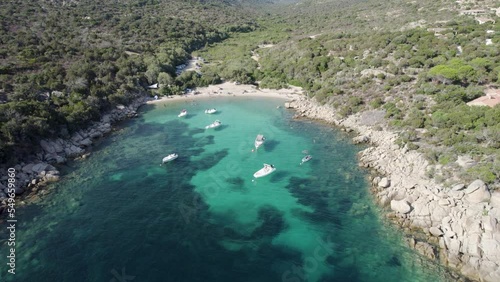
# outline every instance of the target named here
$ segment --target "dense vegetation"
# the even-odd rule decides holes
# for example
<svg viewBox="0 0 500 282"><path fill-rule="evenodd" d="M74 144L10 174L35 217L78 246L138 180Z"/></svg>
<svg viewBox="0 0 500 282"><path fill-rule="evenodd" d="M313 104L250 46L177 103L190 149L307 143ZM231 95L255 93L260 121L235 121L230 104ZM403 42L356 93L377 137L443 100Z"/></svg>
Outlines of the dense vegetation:
<svg viewBox="0 0 500 282"><path fill-rule="evenodd" d="M72 2L15 0L4 3L0 12L1 25L0 34L0 98L4 103L0 105L0 159L14 161L13 156L21 157L22 152L29 153L31 148L36 149L39 138L65 136L99 118L101 112L108 110L118 104L126 104L146 90L145 86L160 81L165 84L171 84L174 92L183 89L182 80L175 80L175 66L183 62L190 56L190 52L211 43L223 40L233 32L246 32L256 28L251 18L252 10L218 1L160 1L156 0L104 1L76 1Z"/></svg>
<svg viewBox="0 0 500 282"><path fill-rule="evenodd" d="M478 177L489 183L497 183L500 176L500 107L468 107L465 103L483 95L484 88L500 83L499 25L488 24L480 25L467 19L459 19L442 25L445 30L438 36L424 28L418 28L395 32L381 32L360 36L341 33L325 34L312 39L308 37L262 51L260 62L263 80L261 86L276 87L287 83L303 87L319 100L337 107L340 115L347 116L362 110L383 108L393 127L405 131L401 139L401 145L408 143L409 149L417 149L420 145L431 161L447 166L429 175L441 180L448 179L452 183L457 180L451 177L454 171L469 180ZM469 155L477 162L476 166L463 170L455 162L460 155ZM492 39L493 45L485 45L486 37ZM488 35L486 30L495 30L494 35Z"/></svg>
<svg viewBox="0 0 500 282"><path fill-rule="evenodd" d="M475 2L378 0L362 1L326 0L320 1L268 1L264 0L244 1L217 0L207 1L126 0L118 4L114 1L77 1L62 5L55 1L30 4L18 0L9 2L1 9L0 97L8 102L0 105L0 157L6 159L13 148L36 143L39 137L65 136L99 118L101 112L126 103L143 93L149 84L161 83L160 95L181 93L186 87L194 87L227 80L257 84L261 87L278 88L293 85L303 87L307 95L336 108L339 115L344 117L368 110L384 112L386 120L378 122L400 132L399 145L424 153L435 166L428 174L440 181L457 182L457 177L468 180L479 177L496 187L500 185L500 107L469 107L465 103L485 94L484 89L500 86L500 20L489 8L494 1ZM175 67L191 56L202 56L205 60L200 72L187 72L177 75ZM480 24L470 16L459 16L459 9L486 8L487 16L497 21ZM462 167L455 161L466 154L477 164L471 167ZM277 3L299 2L289 5L266 5Z"/></svg>
<svg viewBox="0 0 500 282"><path fill-rule="evenodd" d="M254 83L259 82L260 87L278 88L293 85L303 87L309 95L321 102L330 104L338 110L339 115L346 116L367 110L383 110L391 127L402 134L398 144L422 151L436 167L428 174L440 181L457 182L456 176L469 181L478 177L491 184L499 185L500 173L500 107L468 107L465 103L483 95L485 88L498 86L500 82L500 27L499 22L480 24L471 17L459 16L454 3L437 1L407 2L394 1L388 2L369 1L366 5L353 2L327 1L325 5L316 4L298 9L296 5L281 12L282 18L260 22L260 27L250 34L245 34L203 50L201 55L216 63L203 67L206 71L220 73L225 79ZM378 15L399 9L397 26L386 20L354 21L367 13ZM472 167L462 168L455 162L459 156L469 155L477 163ZM328 17L328 5L335 5L340 9ZM406 22L401 18L405 11L410 11ZM486 39L491 39L492 44L486 45ZM262 44L276 44L270 48Z"/></svg>

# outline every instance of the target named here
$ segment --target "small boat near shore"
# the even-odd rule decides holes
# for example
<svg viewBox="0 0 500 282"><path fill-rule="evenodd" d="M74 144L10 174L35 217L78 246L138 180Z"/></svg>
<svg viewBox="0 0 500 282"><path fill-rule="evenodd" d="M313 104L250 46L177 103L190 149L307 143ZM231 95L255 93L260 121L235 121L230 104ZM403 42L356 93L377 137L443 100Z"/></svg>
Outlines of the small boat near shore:
<svg viewBox="0 0 500 282"><path fill-rule="evenodd" d="M210 109L206 109L205 111L205 114L213 114L217 112L218 111L214 108Z"/></svg>
<svg viewBox="0 0 500 282"><path fill-rule="evenodd" d="M264 164L264 167L258 171L253 174L254 177L257 178L263 177L268 175L275 171L277 169L273 166L275 165Z"/></svg>
<svg viewBox="0 0 500 282"><path fill-rule="evenodd" d="M262 134L258 134L255 140L254 144L256 151L262 144L263 146L264 140L265 142L265 138Z"/></svg>
<svg viewBox="0 0 500 282"><path fill-rule="evenodd" d="M221 124L222 123L218 120L215 121L211 124L206 126L205 129L215 128L220 126Z"/></svg>
<svg viewBox="0 0 500 282"><path fill-rule="evenodd" d="M178 117L182 117L186 116L188 112L187 111L186 109L183 109L178 116Z"/></svg>
<svg viewBox="0 0 500 282"><path fill-rule="evenodd" d="M174 153L170 154L162 159L162 164L172 161L178 158L178 154Z"/></svg>
<svg viewBox="0 0 500 282"><path fill-rule="evenodd" d="M300 165L301 165L306 162L307 162L312 159L312 156L310 155L306 155L306 156L302 158Z"/></svg>

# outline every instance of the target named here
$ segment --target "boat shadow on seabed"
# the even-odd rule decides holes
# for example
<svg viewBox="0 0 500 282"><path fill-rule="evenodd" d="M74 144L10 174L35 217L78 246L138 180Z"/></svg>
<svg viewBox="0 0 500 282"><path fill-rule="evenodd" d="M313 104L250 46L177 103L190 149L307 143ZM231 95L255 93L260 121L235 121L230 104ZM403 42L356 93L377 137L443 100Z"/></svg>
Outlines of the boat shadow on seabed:
<svg viewBox="0 0 500 282"><path fill-rule="evenodd" d="M280 141L272 140L266 140L266 141L263 145L265 151L268 152L272 152L280 143Z"/></svg>
<svg viewBox="0 0 500 282"><path fill-rule="evenodd" d="M286 171L276 171L278 172L274 173L273 174L270 178L270 182L277 182L281 181L289 175L290 173Z"/></svg>
<svg viewBox="0 0 500 282"><path fill-rule="evenodd" d="M215 131L219 131L223 130L228 127L230 126L226 124L223 124L213 129Z"/></svg>

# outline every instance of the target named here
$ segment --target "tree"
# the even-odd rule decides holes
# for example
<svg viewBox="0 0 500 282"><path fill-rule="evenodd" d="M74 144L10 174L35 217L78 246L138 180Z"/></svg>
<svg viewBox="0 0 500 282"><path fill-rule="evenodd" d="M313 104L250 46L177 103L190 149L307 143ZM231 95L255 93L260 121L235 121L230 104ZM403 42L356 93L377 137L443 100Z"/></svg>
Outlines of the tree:
<svg viewBox="0 0 500 282"><path fill-rule="evenodd" d="M158 75L157 80L161 87L162 86L167 86L173 84L174 80L170 74L165 72L160 72Z"/></svg>
<svg viewBox="0 0 500 282"><path fill-rule="evenodd" d="M449 84L455 82L459 80L459 75L457 69L449 67L450 66L444 65L437 65L429 70L429 76L435 80L440 82L444 84Z"/></svg>
<svg viewBox="0 0 500 282"><path fill-rule="evenodd" d="M160 64L157 62L155 62L149 65L148 65L146 73L145 71L145 76L150 84L154 83L156 82L158 77L161 70Z"/></svg>

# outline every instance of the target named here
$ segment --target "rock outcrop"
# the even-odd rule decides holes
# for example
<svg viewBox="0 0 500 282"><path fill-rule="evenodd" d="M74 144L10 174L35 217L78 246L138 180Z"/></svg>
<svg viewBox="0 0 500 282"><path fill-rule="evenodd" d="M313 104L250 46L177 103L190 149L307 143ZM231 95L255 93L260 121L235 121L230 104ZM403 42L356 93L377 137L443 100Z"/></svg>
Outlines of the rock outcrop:
<svg viewBox="0 0 500 282"><path fill-rule="evenodd" d="M102 116L100 121L94 124L85 130L81 130L74 133L71 137L66 140L59 139L49 140L41 140L40 145L43 150L43 154L42 161L61 163L65 162L69 158L75 158L84 155L87 148L91 147L94 140L103 136L110 132L112 130L111 125L113 123L128 118L137 116L137 108L144 103L145 99L142 98L137 100L129 106L120 105L108 114Z"/></svg>
<svg viewBox="0 0 500 282"><path fill-rule="evenodd" d="M32 163L26 164L22 163L14 167L15 171L15 180L16 185L15 190L15 194L18 195L22 194L27 188L31 188L35 185L45 182L56 181L59 179L59 173L54 166L44 162L39 162L37 163ZM0 184L0 200L8 195L8 190L7 185Z"/></svg>
<svg viewBox="0 0 500 282"><path fill-rule="evenodd" d="M377 185L379 186L377 187L384 188L388 188L390 185L390 180L388 178L384 177L382 178L381 178Z"/></svg>
<svg viewBox="0 0 500 282"><path fill-rule="evenodd" d="M477 180L473 182L464 190L465 198L467 201L473 204L478 203L484 202L488 202L490 200L491 196L490 192L488 188L485 183L480 180Z"/></svg>
<svg viewBox="0 0 500 282"><path fill-rule="evenodd" d="M409 213L411 211L411 207L409 203L407 201L403 200L398 201L396 200L391 200L390 206L393 211L403 214Z"/></svg>
<svg viewBox="0 0 500 282"><path fill-rule="evenodd" d="M436 227L432 226L434 227L429 228L429 230L430 234L436 237L439 237L443 235L444 234L440 228Z"/></svg>
<svg viewBox="0 0 500 282"><path fill-rule="evenodd" d="M359 136L354 138L353 142L370 142L373 146L365 149L359 153L360 166L371 169L377 176L372 181L374 194L380 205L388 207L394 212L395 218L403 227L419 228L428 235L429 243L421 242L412 246L420 252L430 258L435 258L435 254L439 254L441 262L456 269L468 278L481 281L500 281L500 225L498 221L500 217L500 192L490 192L486 184L479 179L466 186L460 182L451 188L445 188L427 176L426 172L432 168L421 153L402 148L394 143L398 137L395 133L363 124L359 115L353 115L345 119L338 118L332 107L303 98L289 102L286 107L296 109L297 116L323 120L338 126L348 132L356 132ZM461 158L460 165L471 165L473 160ZM433 245L439 245L439 252L433 250Z"/></svg>
<svg viewBox="0 0 500 282"><path fill-rule="evenodd" d="M359 135L361 136L358 136L352 139L354 144L358 144L365 143L371 142L370 141L369 137L364 135Z"/></svg>
<svg viewBox="0 0 500 282"><path fill-rule="evenodd" d="M25 190L30 189L45 183L50 182L58 181L60 176L58 170L50 164L60 164L71 158L76 158L86 156L88 147L91 147L95 139L103 136L112 130L111 124L124 119L137 116L136 109L146 101L146 97L141 97L128 106L120 106L113 110L108 114L102 116L100 122L95 123L87 129L76 132L69 138L65 140L60 138L48 140L40 140L40 146L41 152L35 155L29 163L22 163L14 167L16 171L16 195L22 194ZM0 173L0 203L5 204L5 200L7 192L6 183L7 185L7 169L3 169Z"/></svg>

